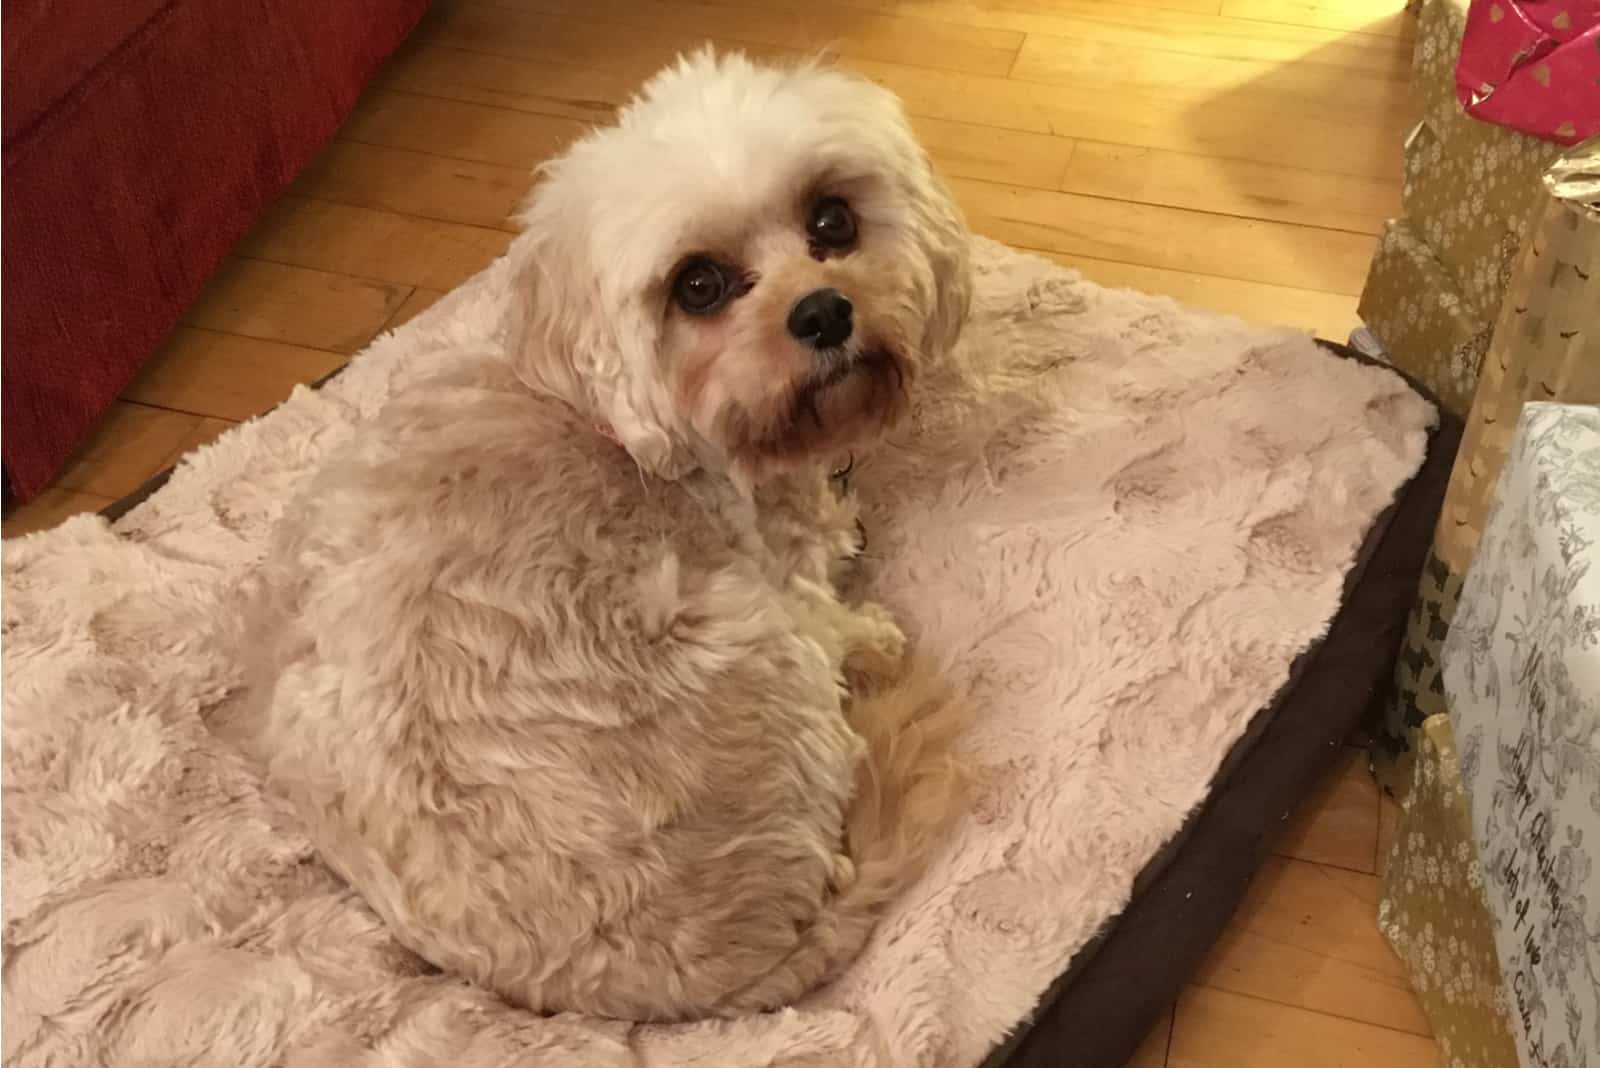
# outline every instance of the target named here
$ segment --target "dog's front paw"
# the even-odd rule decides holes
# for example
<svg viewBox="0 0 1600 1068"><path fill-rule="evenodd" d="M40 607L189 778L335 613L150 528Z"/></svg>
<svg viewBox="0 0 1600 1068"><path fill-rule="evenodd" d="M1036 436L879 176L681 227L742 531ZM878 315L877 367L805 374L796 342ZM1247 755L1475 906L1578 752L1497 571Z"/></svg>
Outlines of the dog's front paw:
<svg viewBox="0 0 1600 1068"><path fill-rule="evenodd" d="M871 603L860 606L853 614L854 623L847 648L845 662L848 669L872 676L891 677L896 674L905 657L907 639L886 608Z"/></svg>
<svg viewBox="0 0 1600 1068"><path fill-rule="evenodd" d="M856 867L851 857L843 853L833 855L833 863L826 882L826 887L829 893L836 894L842 893L850 888L856 879Z"/></svg>

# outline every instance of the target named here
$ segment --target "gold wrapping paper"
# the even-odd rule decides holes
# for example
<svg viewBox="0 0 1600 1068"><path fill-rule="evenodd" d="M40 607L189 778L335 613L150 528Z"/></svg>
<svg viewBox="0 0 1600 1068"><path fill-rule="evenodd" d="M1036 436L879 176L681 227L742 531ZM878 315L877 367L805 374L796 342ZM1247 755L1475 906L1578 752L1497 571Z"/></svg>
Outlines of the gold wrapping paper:
<svg viewBox="0 0 1600 1068"><path fill-rule="evenodd" d="M1539 175L1561 147L1465 115L1455 100L1454 72L1469 0L1427 0L1422 6L1413 61L1413 78L1424 116L1406 142L1402 221L1390 225L1378 247L1360 303L1361 316L1383 344L1393 362L1431 388L1449 411L1464 418L1470 406L1485 347L1539 195Z"/></svg>
<svg viewBox="0 0 1600 1068"><path fill-rule="evenodd" d="M1461 780L1449 718L1442 714L1428 718L1420 732L1412 785L1404 802L1390 850L1381 861L1378 925L1407 968L1408 975L1442 1051L1441 1063L1452 1068L1518 1068L1518 1054L1509 1028L1508 1007L1473 836L1468 800Z"/></svg>
<svg viewBox="0 0 1600 1068"><path fill-rule="evenodd" d="M1407 142L1401 207L1406 221L1432 251L1472 317L1486 325L1495 318L1540 193L1539 177L1561 147L1465 115L1452 100L1423 119Z"/></svg>
<svg viewBox="0 0 1600 1068"><path fill-rule="evenodd" d="M1599 195L1590 176L1600 174L1600 141L1572 148L1551 170L1561 178L1548 181L1494 327L1435 534L1397 662L1393 698L1385 726L1386 742L1375 754L1380 781L1395 794L1403 794L1410 781L1405 754L1411 729L1444 710L1438 655L1459 597L1460 581L1471 561L1522 405L1529 399L1600 404L1600 213L1588 201Z"/></svg>
<svg viewBox="0 0 1600 1068"><path fill-rule="evenodd" d="M1434 391L1445 408L1460 416L1468 411L1490 335L1490 325L1474 317L1423 240L1407 222L1389 222L1381 236L1359 304L1359 315L1383 343L1390 361Z"/></svg>
<svg viewBox="0 0 1600 1068"><path fill-rule="evenodd" d="M1439 554L1439 539L1443 516L1425 561L1417 594L1411 607L1396 664L1394 681L1383 732L1372 748L1374 774L1383 790L1403 801L1414 780L1415 732L1418 724L1444 713L1445 705L1439 653L1459 598L1465 569L1452 569Z"/></svg>
<svg viewBox="0 0 1600 1068"><path fill-rule="evenodd" d="M1412 61L1412 86L1424 114L1433 114L1443 106L1455 106L1455 68L1464 31L1470 0L1417 0L1415 8L1418 18Z"/></svg>
<svg viewBox="0 0 1600 1068"><path fill-rule="evenodd" d="M1500 311L1463 437L1460 457L1454 467L1434 548L1450 569L1462 573L1470 561L1524 401L1547 400L1584 404L1600 403L1600 218L1563 199L1546 196Z"/></svg>

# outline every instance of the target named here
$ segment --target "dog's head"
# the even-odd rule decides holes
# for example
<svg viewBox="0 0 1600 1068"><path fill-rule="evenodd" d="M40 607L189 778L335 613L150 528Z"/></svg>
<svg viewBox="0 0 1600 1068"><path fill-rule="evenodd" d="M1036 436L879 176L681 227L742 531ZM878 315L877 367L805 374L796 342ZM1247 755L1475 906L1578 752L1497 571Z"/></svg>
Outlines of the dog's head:
<svg viewBox="0 0 1600 1068"><path fill-rule="evenodd" d="M821 65L775 70L707 51L681 61L650 81L614 127L594 132L547 166L522 218L527 231L514 250L521 272L510 341L522 377L569 398L615 434L643 468L673 478L700 464L719 464L746 484L874 438L903 415L917 373L953 346L969 305L968 243L960 215L916 142L895 97L875 85Z"/></svg>

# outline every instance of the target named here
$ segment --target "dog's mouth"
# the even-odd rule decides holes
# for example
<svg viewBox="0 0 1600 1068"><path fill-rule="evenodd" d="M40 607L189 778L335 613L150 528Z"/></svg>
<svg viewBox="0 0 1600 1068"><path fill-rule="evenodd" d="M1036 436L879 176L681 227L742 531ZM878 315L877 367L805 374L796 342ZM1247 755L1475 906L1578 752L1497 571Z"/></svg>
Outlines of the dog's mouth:
<svg viewBox="0 0 1600 1068"><path fill-rule="evenodd" d="M837 351L824 354L815 369L794 387L788 405L754 444L754 451L767 461L792 462L808 460L875 435L896 420L906 405L905 365L890 349L881 346L854 352Z"/></svg>
<svg viewBox="0 0 1600 1068"><path fill-rule="evenodd" d="M778 388L773 389L757 405L727 405L718 414L714 432L741 478L756 483L771 475L810 463L835 459L846 450L866 444L896 424L909 409L909 390L914 367L893 348L882 343L864 347L809 354L805 371Z"/></svg>
<svg viewBox="0 0 1600 1068"><path fill-rule="evenodd" d="M904 389L902 365L887 349L878 348L858 353L848 353L836 350L824 354L821 366L796 389L788 423L792 425L806 420L819 431L825 427L820 404L831 390L844 384L854 376L863 376L891 385L896 394Z"/></svg>

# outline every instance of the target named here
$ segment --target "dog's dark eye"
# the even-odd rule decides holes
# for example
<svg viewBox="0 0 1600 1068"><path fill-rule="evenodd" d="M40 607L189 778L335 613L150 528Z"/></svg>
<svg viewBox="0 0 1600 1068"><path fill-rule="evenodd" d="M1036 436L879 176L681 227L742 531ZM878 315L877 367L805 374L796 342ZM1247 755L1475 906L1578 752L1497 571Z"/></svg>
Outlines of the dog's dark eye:
<svg viewBox="0 0 1600 1068"><path fill-rule="evenodd" d="M674 299L684 311L694 314L707 314L721 305L728 291L727 282L720 268L709 260L699 259L689 263L678 273L673 285Z"/></svg>
<svg viewBox="0 0 1600 1068"><path fill-rule="evenodd" d="M808 228L811 238L822 246L835 249L847 247L855 241L857 234L856 219L845 201L836 197L827 197L818 201L813 208Z"/></svg>

